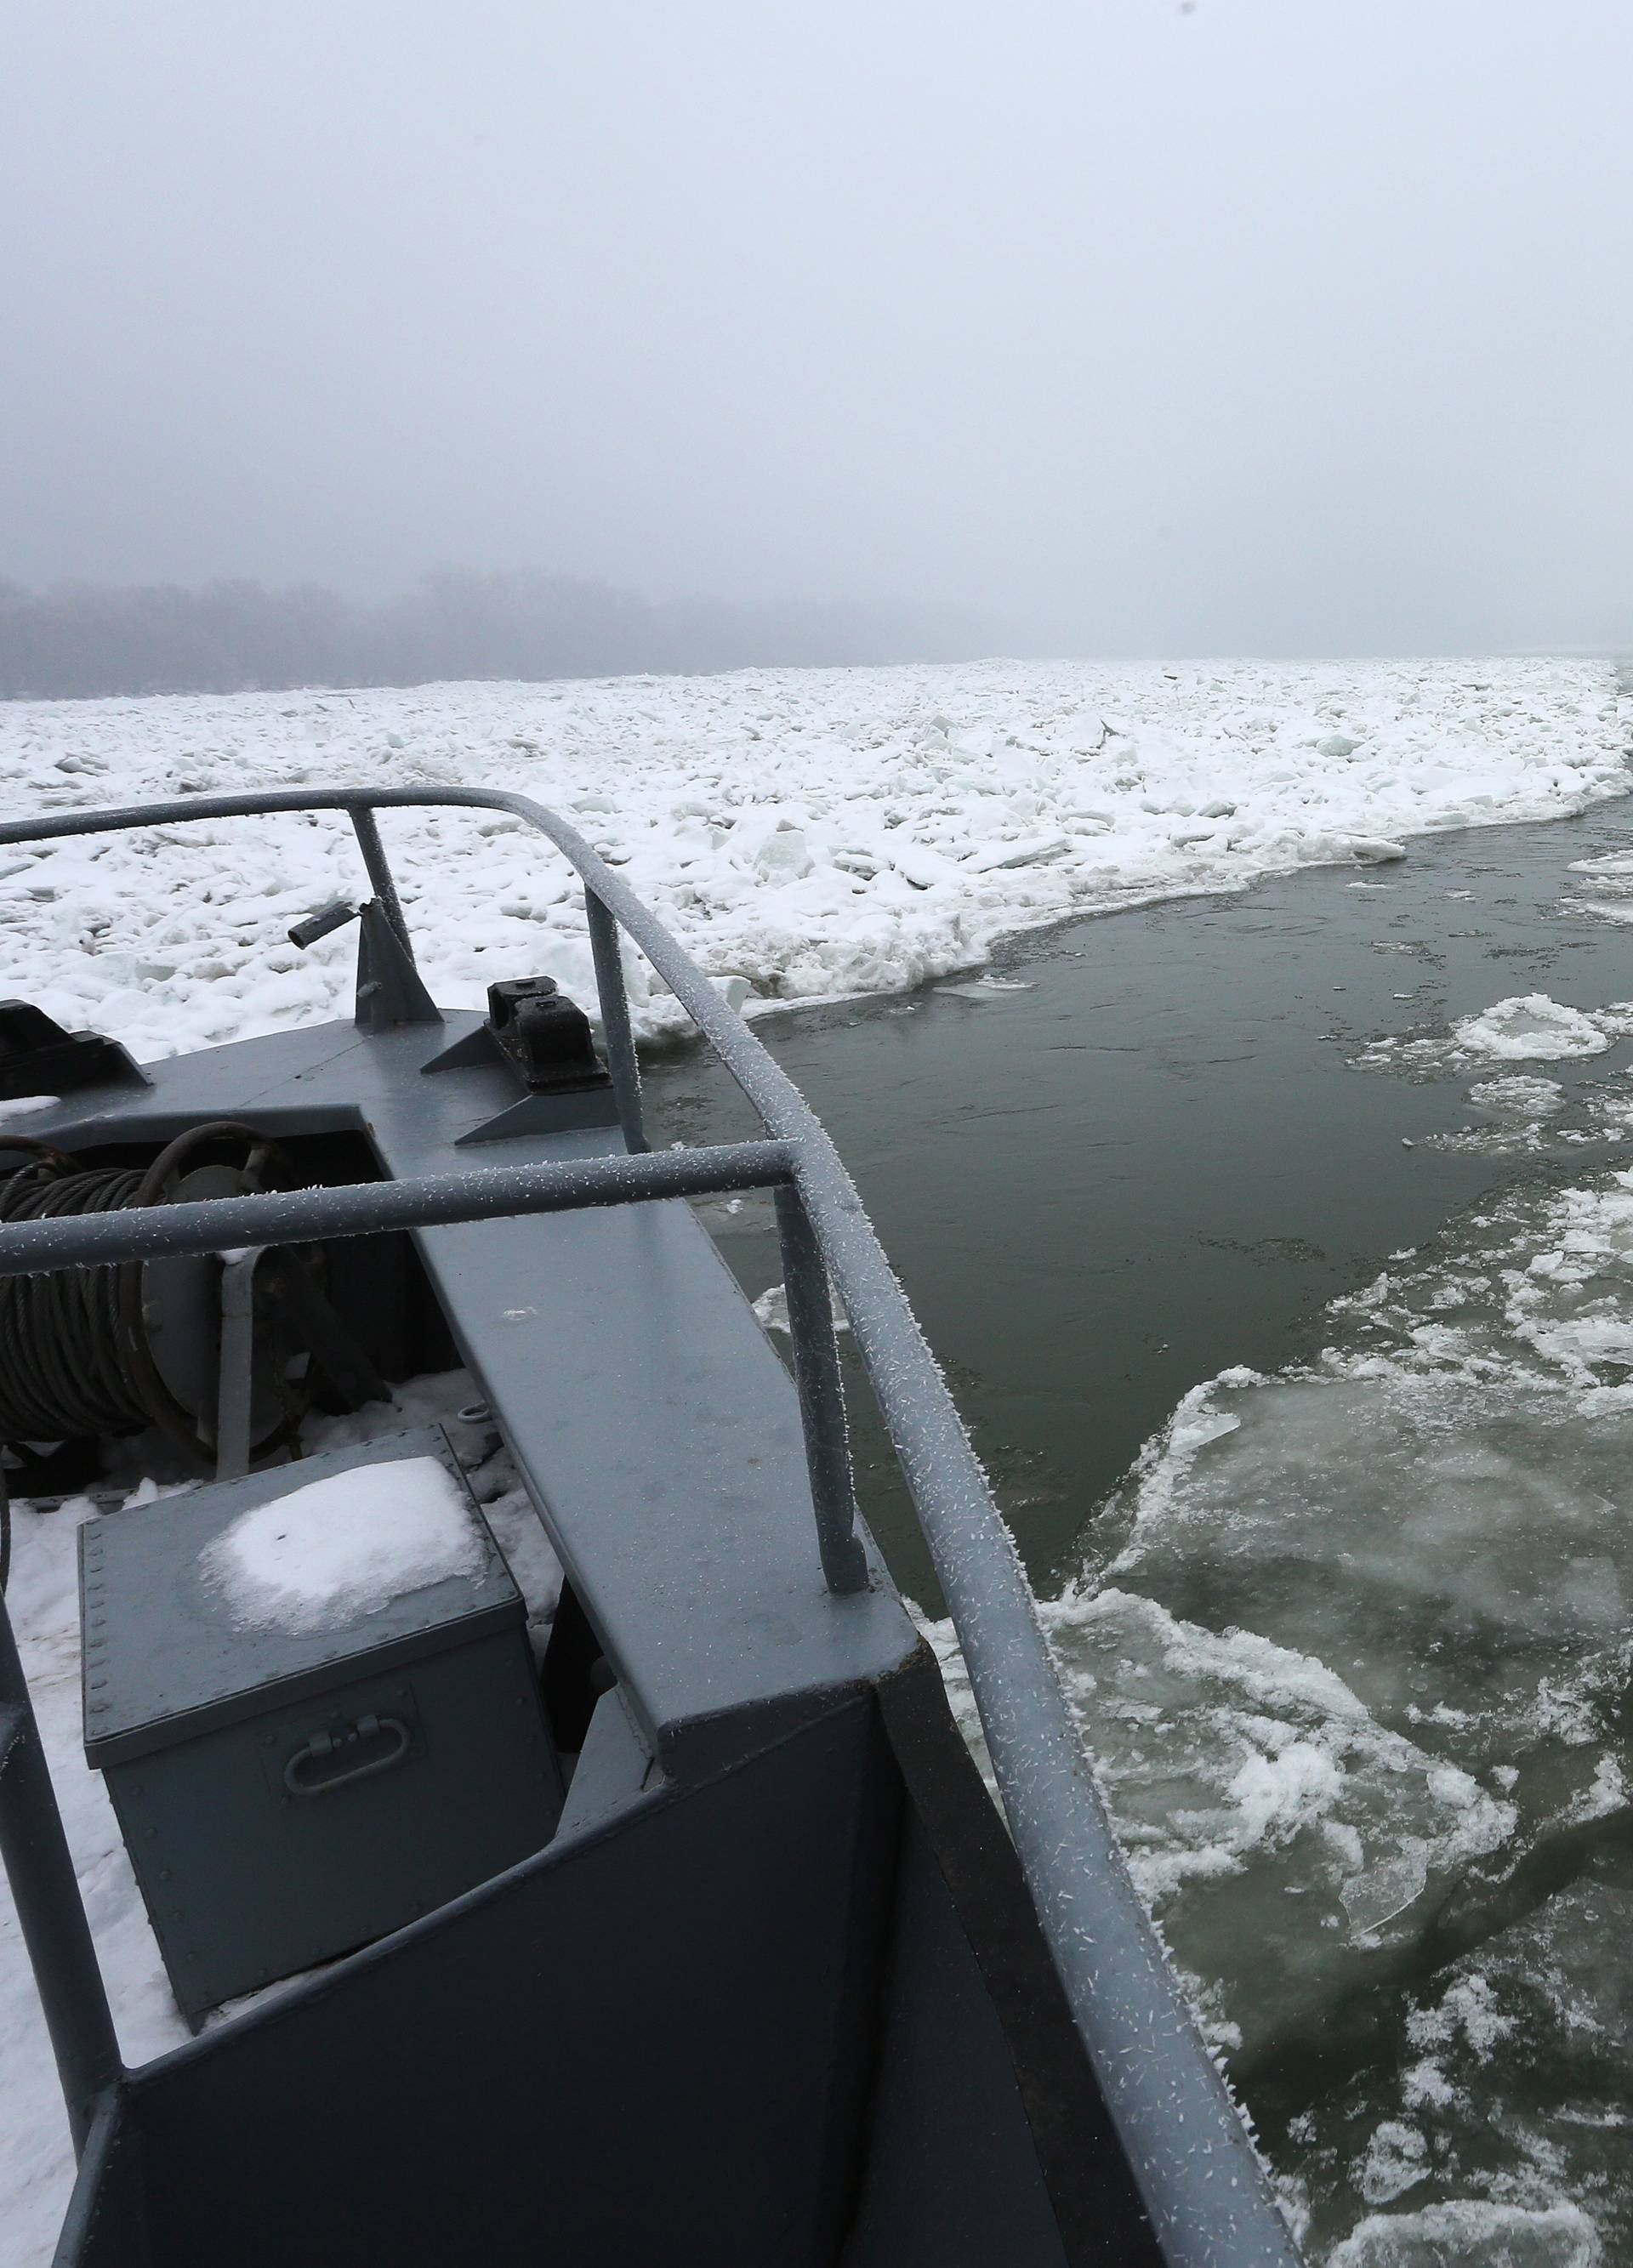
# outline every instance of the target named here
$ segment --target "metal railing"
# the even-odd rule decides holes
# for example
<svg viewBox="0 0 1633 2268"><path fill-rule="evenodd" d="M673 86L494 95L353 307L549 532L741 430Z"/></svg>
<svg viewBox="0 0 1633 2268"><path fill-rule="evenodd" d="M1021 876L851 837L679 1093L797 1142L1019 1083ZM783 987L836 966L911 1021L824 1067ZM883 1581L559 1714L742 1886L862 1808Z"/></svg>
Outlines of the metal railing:
<svg viewBox="0 0 1633 2268"><path fill-rule="evenodd" d="M336 811L351 818L377 899L408 950L413 949L374 813L409 806L502 811L543 832L583 881L604 1041L628 1157L525 1167L0 1226L0 1275L242 1245L756 1187L775 1189L796 1373L820 1547L831 1589L842 1593L864 1584L828 1287L836 1285L910 1491L963 1651L1011 1835L1062 1986L1166 2257L1177 2268L1297 2268L1297 2256L1227 2087L1203 2043L1127 1871L1052 1659L1024 1572L951 1398L833 1144L799 1092L679 944L573 828L529 799L485 788L353 788L211 797L0 825L0 845L284 812ZM55 1913L72 1876L12 1646L0 1614L0 1837L50 2022L78 2148L119 2066L105 1994L76 1890L77 1929ZM647 1152L619 932L637 944L754 1107L769 1140L702 1150Z"/></svg>

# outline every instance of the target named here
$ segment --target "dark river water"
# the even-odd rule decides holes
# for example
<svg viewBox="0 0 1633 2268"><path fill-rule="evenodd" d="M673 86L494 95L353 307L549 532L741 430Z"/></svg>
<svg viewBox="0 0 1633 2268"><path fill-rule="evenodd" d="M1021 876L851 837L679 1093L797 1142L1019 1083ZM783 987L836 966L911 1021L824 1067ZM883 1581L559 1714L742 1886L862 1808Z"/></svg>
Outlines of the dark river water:
<svg viewBox="0 0 1633 2268"><path fill-rule="evenodd" d="M1633 809L1618 802L1575 821L1451 833L1415 842L1407 860L1372 869L1311 869L1235 896L1182 899L1014 939L989 972L1009 990L926 988L906 997L776 1014L756 1027L835 1137L971 1428L1036 1584L1046 1591L1075 1564L1083 1525L1187 1388L1232 1364L1275 1370L1311 1347L1326 1302L1367 1282L1393 1249L1419 1243L1459 1209L1536 1162L1422 1149L1423 1138L1467 1123L1463 1084L1360 1075L1346 1063L1371 1036L1436 1028L1510 995L1543 991L1582 1007L1633 995L1633 931L1564 910L1573 860L1633 849ZM654 1140L713 1140L751 1130L747 1110L719 1068L690 1050L649 1063L647 1090ZM937 1604L925 1553L856 1379L851 1395L867 1508L903 1587L928 1608ZM780 1273L767 1204L708 1214L747 1289L757 1294ZM1570 1086L1629 1060L1625 1043L1606 1057L1536 1066Z"/></svg>

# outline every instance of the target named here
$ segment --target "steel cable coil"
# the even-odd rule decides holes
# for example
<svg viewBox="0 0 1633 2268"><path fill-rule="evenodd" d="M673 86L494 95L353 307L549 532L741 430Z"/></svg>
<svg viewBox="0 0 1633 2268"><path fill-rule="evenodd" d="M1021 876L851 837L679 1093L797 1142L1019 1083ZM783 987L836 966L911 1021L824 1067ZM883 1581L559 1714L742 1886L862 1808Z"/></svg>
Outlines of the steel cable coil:
<svg viewBox="0 0 1633 2268"><path fill-rule="evenodd" d="M181 1405L162 1378L148 1341L143 1300L143 1263L127 1263L0 1278L0 1444L36 1445L136 1433L155 1425L190 1455L209 1458L211 1444L199 1431L198 1413ZM167 1202L197 1152L230 1144L242 1157L240 1174L246 1190L261 1188L275 1146L249 1126L223 1120L188 1129L145 1167L86 1167L48 1144L13 1135L0 1136L0 1152L22 1153L27 1161L0 1179L0 1223L101 1212ZM8 1484L0 1471L0 1594L6 1587L11 1543Z"/></svg>
<svg viewBox="0 0 1633 2268"><path fill-rule="evenodd" d="M0 1279L0 1438L9 1441L40 1441L129 1432L152 1423L144 1380L127 1356L121 1329L120 1269L98 1267ZM0 1220L11 1221L119 1210L133 1203L144 1178L140 1170L123 1167L83 1170L45 1152L0 1183Z"/></svg>
<svg viewBox="0 0 1633 2268"><path fill-rule="evenodd" d="M198 1432L196 1412L182 1408L162 1379L149 1345L143 1308L143 1267L139 1263L78 1268L0 1279L0 1442L37 1442L127 1434L156 1425L193 1454L209 1454L209 1444ZM45 1144L5 1136L0 1146L31 1153L26 1164L0 1182L0 1222L100 1212L167 1202L196 1152L229 1145L240 1151L244 1188L259 1189L273 1147L255 1130L233 1122L213 1122L187 1130L145 1167L85 1167Z"/></svg>

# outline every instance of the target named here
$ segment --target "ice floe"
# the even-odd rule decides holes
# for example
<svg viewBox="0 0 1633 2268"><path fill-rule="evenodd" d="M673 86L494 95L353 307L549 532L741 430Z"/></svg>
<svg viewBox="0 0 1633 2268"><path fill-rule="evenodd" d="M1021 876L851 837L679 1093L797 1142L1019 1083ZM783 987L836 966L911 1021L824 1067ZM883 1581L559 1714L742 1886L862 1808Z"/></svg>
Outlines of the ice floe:
<svg viewBox="0 0 1633 2268"><path fill-rule="evenodd" d="M1453 2263L1471 2268L1592 2268L1600 2253L1592 2223L1578 2209L1566 2205L1536 2212L1466 2198L1412 2213L1370 2216L1332 2256L1333 2268L1451 2268Z"/></svg>
<svg viewBox="0 0 1633 2268"><path fill-rule="evenodd" d="M1546 1118L1559 1110L1564 1103L1564 1089L1558 1081L1534 1074L1511 1073L1474 1084L1469 1088L1468 1101L1486 1109L1523 1119Z"/></svg>
<svg viewBox="0 0 1633 2268"><path fill-rule="evenodd" d="M1600 1055L1633 1033L1633 1002L1616 1002L1585 1012L1540 992L1506 997L1439 1033L1379 1036L1368 1042L1350 1061L1356 1070L1386 1071L1430 1079L1489 1063L1555 1062ZM1389 946L1387 950L1413 951L1413 946Z"/></svg>
<svg viewBox="0 0 1633 2268"><path fill-rule="evenodd" d="M1504 998L1481 1013L1463 1020L1452 1027L1454 1042L1464 1054L1513 1061L1550 1061L1600 1053L1633 1028L1633 1006L1627 1004L1591 1015L1538 993Z"/></svg>
<svg viewBox="0 0 1633 2268"><path fill-rule="evenodd" d="M1535 993L1507 997L1439 1030L1376 1036L1347 1060L1356 1071L1387 1072L1418 1082L1444 1079L1493 1064L1583 1062L1604 1054L1633 1035L1633 1003L1622 1002L1584 1010ZM1476 1079L1467 1087L1467 1101L1482 1117L1472 1124L1418 1138L1427 1150L1496 1157L1560 1152L1625 1141L1633 1131L1633 1091L1627 1067L1567 1089L1563 1081L1533 1071L1510 1070ZM1403 1002L1415 995L1396 993Z"/></svg>

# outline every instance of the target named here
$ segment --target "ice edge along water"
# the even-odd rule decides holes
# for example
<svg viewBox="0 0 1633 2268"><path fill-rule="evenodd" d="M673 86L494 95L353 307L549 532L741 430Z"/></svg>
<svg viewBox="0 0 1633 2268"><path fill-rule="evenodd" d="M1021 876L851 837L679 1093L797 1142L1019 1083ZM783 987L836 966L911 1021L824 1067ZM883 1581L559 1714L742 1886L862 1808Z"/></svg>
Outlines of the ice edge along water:
<svg viewBox="0 0 1633 2268"><path fill-rule="evenodd" d="M1241 885L1308 864L1398 856L1402 837L1446 827L1556 817L1626 791L1625 734L1610 666L1582 661L1159 665L1009 663L540 685L465 685L349 693L0 704L0 799L8 815L178 795L347 781L498 785L530 793L574 821L729 992L747 1006L894 990L981 965L1002 934L1081 911ZM357 852L344 821L329 816L182 827L0 858L0 915L11 985L70 1024L112 1028L145 1057L345 1012L351 949L344 934L300 954L284 934L293 919L360 887ZM547 970L587 999L594 994L579 895L563 862L506 816L388 814L385 827L428 983L446 1005L477 1005L492 977ZM678 1009L630 955L632 1014L643 1036L678 1027Z"/></svg>

